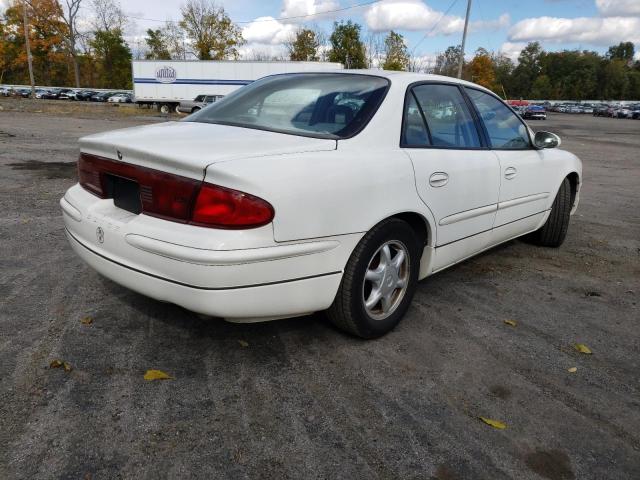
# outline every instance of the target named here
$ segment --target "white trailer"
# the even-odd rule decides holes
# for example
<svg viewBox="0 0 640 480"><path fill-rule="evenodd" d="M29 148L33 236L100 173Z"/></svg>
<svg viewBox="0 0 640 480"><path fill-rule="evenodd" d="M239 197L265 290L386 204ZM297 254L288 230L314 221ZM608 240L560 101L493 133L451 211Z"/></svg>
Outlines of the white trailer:
<svg viewBox="0 0 640 480"><path fill-rule="evenodd" d="M239 88L265 76L282 73L335 71L343 68L342 64L326 62L254 61L190 61L170 60L166 61L146 60L137 60L132 63L135 102L140 105L151 105L156 106L165 113L175 110L181 101L192 100L199 95L226 95Z"/></svg>

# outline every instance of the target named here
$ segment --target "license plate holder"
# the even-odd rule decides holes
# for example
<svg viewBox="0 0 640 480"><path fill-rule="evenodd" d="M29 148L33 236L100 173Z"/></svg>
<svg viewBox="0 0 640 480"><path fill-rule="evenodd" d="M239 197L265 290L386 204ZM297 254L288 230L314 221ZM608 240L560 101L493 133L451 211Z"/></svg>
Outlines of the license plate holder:
<svg viewBox="0 0 640 480"><path fill-rule="evenodd" d="M113 199L115 206L135 214L141 213L142 207L140 197L140 188L138 183L132 180L108 174L106 175L107 191L108 197Z"/></svg>

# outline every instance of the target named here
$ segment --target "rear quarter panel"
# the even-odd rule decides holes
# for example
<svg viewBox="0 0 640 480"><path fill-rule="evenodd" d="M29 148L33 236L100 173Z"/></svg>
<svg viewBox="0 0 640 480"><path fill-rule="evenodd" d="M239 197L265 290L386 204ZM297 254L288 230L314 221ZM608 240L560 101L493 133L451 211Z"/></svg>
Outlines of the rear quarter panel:
<svg viewBox="0 0 640 480"><path fill-rule="evenodd" d="M417 195L411 161L403 152L397 149L383 151L352 149L341 145L334 151L247 158L214 164L207 168L206 181L254 194L270 202L275 209L274 228L274 239L279 242L339 235L368 231L381 220L398 213L415 212L428 219L430 214Z"/></svg>

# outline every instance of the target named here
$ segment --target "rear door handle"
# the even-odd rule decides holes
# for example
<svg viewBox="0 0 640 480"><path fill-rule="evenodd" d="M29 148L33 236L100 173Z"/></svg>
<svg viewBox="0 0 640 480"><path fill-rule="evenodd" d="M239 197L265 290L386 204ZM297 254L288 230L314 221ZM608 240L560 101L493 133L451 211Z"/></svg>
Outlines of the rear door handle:
<svg viewBox="0 0 640 480"><path fill-rule="evenodd" d="M437 187L441 187L447 184L449 179L449 177L447 173L443 172L435 172L430 176L429 183L431 186L437 188Z"/></svg>
<svg viewBox="0 0 640 480"><path fill-rule="evenodd" d="M505 170L504 175L506 179L513 179L517 174L517 169L514 167L507 167Z"/></svg>

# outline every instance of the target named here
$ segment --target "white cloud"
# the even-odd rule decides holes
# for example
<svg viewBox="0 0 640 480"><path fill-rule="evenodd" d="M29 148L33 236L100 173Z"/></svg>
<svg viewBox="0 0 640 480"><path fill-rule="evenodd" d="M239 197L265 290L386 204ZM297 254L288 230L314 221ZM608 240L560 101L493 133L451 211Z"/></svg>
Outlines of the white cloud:
<svg viewBox="0 0 640 480"><path fill-rule="evenodd" d="M394 29L422 31L434 29L430 32L430 36L443 35L449 35L461 32L464 26L464 18L459 16L447 15L428 6L420 0L387 0L371 6L364 12L364 18L369 29L375 31L385 31ZM486 21L474 21L470 23L470 30L475 31L485 29L499 29L510 25L510 18L508 14L503 14L498 19Z"/></svg>
<svg viewBox="0 0 640 480"><path fill-rule="evenodd" d="M640 0L596 0L596 5L601 15L606 16L640 16Z"/></svg>
<svg viewBox="0 0 640 480"><path fill-rule="evenodd" d="M509 58L515 62L518 58L520 53L525 47L527 43L521 42L506 42L502 44L499 50L501 54L502 54Z"/></svg>
<svg viewBox="0 0 640 480"><path fill-rule="evenodd" d="M623 41L640 42L640 17L622 17L592 18L588 17L574 18L539 17L521 20L509 30L508 39L513 42L544 41L559 43L581 43L602 46L606 46Z"/></svg>
<svg viewBox="0 0 640 480"><path fill-rule="evenodd" d="M260 60L283 59L288 58L288 54L284 46L280 45L270 45L253 43L251 44L246 44L239 48L239 54L241 59L246 60Z"/></svg>
<svg viewBox="0 0 640 480"><path fill-rule="evenodd" d="M384 31L393 29L416 30L423 30L433 28L432 36L440 34L447 35L462 31L464 24L464 19L458 16L446 15L433 9L419 0L388 0L373 5L365 11L364 16L368 28L374 31Z"/></svg>
<svg viewBox="0 0 640 480"><path fill-rule="evenodd" d="M244 39L249 43L253 43L269 45L277 45L285 43L292 37L296 28L293 24L285 24L271 17L259 17L243 28L242 33Z"/></svg>
<svg viewBox="0 0 640 480"><path fill-rule="evenodd" d="M485 20L474 21L470 22L469 26L471 31L484 30L495 30L505 28L511 25L511 21L509 13L503 13L498 19L485 21Z"/></svg>
<svg viewBox="0 0 640 480"><path fill-rule="evenodd" d="M281 12L281 17L296 17L310 15L315 15L319 14L340 8L340 4L336 1L332 0L284 0Z"/></svg>

